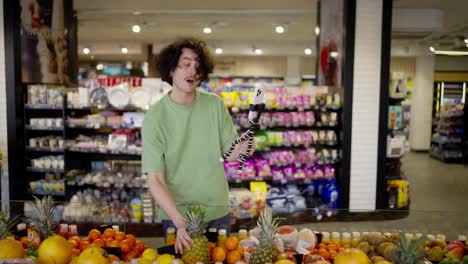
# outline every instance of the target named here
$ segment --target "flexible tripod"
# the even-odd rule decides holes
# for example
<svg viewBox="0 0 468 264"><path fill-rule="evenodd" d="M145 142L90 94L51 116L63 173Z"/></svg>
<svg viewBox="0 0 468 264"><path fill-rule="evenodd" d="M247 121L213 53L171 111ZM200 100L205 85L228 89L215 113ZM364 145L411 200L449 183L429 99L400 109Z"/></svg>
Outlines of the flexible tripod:
<svg viewBox="0 0 468 264"><path fill-rule="evenodd" d="M233 142L230 147L228 151L222 155L222 160L226 160L230 156L234 150L239 144L243 142L247 142L247 149L239 154L237 158L238 164L238 171L242 170L243 166L251 151L254 143L254 137L255 133L259 128L259 122L262 111L265 109L265 105L263 102L263 98L264 94L263 87L257 87L253 96L252 104L249 105L249 113L248 117L249 121L249 127L247 131L240 137Z"/></svg>

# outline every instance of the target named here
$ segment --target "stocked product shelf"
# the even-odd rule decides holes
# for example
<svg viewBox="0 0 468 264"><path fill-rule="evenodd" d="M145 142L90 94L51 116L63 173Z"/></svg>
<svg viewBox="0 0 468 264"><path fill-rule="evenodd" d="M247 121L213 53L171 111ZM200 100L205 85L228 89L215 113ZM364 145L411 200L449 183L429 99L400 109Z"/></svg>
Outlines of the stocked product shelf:
<svg viewBox="0 0 468 264"><path fill-rule="evenodd" d="M33 152L48 152L59 153L63 153L64 151L64 149L63 148L59 148L43 147L33 147L27 146L25 147L26 151Z"/></svg>
<svg viewBox="0 0 468 264"><path fill-rule="evenodd" d="M25 104L24 108L30 110L63 110L63 106L56 105L40 104Z"/></svg>
<svg viewBox="0 0 468 264"><path fill-rule="evenodd" d="M141 154L118 153L106 152L83 151L82 151L69 150L66 152L70 159L71 158L79 159L92 160L140 160L141 158Z"/></svg>
<svg viewBox="0 0 468 264"><path fill-rule="evenodd" d="M54 173L58 174L66 172L62 169L58 169L46 168L41 168L27 167L27 169L25 169L29 172L40 173Z"/></svg>
<svg viewBox="0 0 468 264"><path fill-rule="evenodd" d="M35 131L63 131L63 127L39 127L28 125L26 125L25 128L26 130Z"/></svg>

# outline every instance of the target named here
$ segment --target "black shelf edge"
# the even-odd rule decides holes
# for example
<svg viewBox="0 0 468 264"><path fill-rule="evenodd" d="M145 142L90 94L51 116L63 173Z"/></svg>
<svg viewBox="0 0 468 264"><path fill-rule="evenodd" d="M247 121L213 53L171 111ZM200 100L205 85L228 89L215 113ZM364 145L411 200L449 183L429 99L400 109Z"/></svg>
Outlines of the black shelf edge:
<svg viewBox="0 0 468 264"><path fill-rule="evenodd" d="M34 127L30 125L26 125L25 128L26 130L35 131L63 131L64 128L62 127Z"/></svg>
<svg viewBox="0 0 468 264"><path fill-rule="evenodd" d="M149 187L144 185L142 186L127 186L129 185L122 186L118 186L111 184L108 186L99 186L95 184L72 184L66 183L66 189L70 190L71 189L78 189L80 190L84 188L97 189L148 189Z"/></svg>
<svg viewBox="0 0 468 264"><path fill-rule="evenodd" d="M246 184L252 182L265 182L270 183L274 185L281 185L290 183L299 184L307 184L312 182L316 180L327 180L326 178L316 179L292 179L274 180L270 177L264 177L266 178L259 177L255 177L257 178L248 179L244 179L228 180L228 184L230 185L239 184Z"/></svg>
<svg viewBox="0 0 468 264"><path fill-rule="evenodd" d="M328 112L336 112L341 110L342 108L341 106L333 107L328 107L323 106L319 107L314 107L307 109L291 108L293 109L266 109L261 112L268 113L272 113L291 112L313 112L317 111L324 112L330 111ZM249 113L248 112L250 111L247 109L239 109L233 112L232 107L228 109L231 114Z"/></svg>
<svg viewBox="0 0 468 264"><path fill-rule="evenodd" d="M110 126L91 126L73 125L67 124L66 127L68 129L87 130L101 130L99 129L106 130L125 129L134 129L141 130L141 127L128 127Z"/></svg>
<svg viewBox="0 0 468 264"><path fill-rule="evenodd" d="M44 104L35 105L33 104L25 104L24 107L25 109L38 110L63 110L63 106L52 105Z"/></svg>
<svg viewBox="0 0 468 264"><path fill-rule="evenodd" d="M65 192L58 192L40 191L36 191L28 190L28 193L35 196L44 196L49 195L55 197L63 197L65 196Z"/></svg>
<svg viewBox="0 0 468 264"><path fill-rule="evenodd" d="M93 160L140 160L141 158L141 154L118 153L104 152L83 151L71 150L67 150L67 154L72 157L74 156L80 158L80 159Z"/></svg>
<svg viewBox="0 0 468 264"><path fill-rule="evenodd" d="M62 169L53 169L39 168L27 167L27 169L25 169L29 172L44 173L63 173L66 172Z"/></svg>
<svg viewBox="0 0 468 264"><path fill-rule="evenodd" d="M106 111L125 112L146 112L147 110L136 107L116 108L112 107L100 108L91 106L87 107L69 107L67 106L66 110L69 111L101 111L99 112Z"/></svg>
<svg viewBox="0 0 468 264"><path fill-rule="evenodd" d="M64 149L63 148L59 148L41 147L33 147L27 146L25 147L26 151L35 152L48 152L59 153L63 153L64 151Z"/></svg>
<svg viewBox="0 0 468 264"><path fill-rule="evenodd" d="M256 149L255 152L263 153L264 152L278 151L285 150L302 150L316 147L323 148L339 149L339 144L324 144L314 143L308 146L301 145L299 146L270 146L266 147L263 149L262 150Z"/></svg>

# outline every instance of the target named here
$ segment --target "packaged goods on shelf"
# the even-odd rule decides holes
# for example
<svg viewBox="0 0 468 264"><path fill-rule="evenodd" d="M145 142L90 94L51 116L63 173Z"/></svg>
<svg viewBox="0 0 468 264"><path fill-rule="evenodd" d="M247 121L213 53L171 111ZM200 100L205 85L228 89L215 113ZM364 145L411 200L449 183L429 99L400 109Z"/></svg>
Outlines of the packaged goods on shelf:
<svg viewBox="0 0 468 264"><path fill-rule="evenodd" d="M58 106L63 107L64 99L64 87L60 86L52 85L28 85L27 104L33 106L37 105L41 105Z"/></svg>

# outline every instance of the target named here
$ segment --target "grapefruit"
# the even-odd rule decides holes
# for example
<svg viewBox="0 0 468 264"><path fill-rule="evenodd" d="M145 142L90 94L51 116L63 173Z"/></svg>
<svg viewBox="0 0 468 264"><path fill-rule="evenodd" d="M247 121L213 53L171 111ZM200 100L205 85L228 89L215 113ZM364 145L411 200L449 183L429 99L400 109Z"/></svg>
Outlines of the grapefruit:
<svg viewBox="0 0 468 264"><path fill-rule="evenodd" d="M63 237L59 235L53 235L43 241L40 245L38 249L38 262L47 264L49 263L62 264L67 264L71 261L72 255L72 245Z"/></svg>
<svg viewBox="0 0 468 264"><path fill-rule="evenodd" d="M2 239L4 240L0 240L0 259L7 259L24 258L24 251L23 247L21 243L13 239Z"/></svg>
<svg viewBox="0 0 468 264"><path fill-rule="evenodd" d="M358 249L352 248L347 248L349 249L344 249L344 250L337 254L334 260L334 264L370 264L370 261L366 254L362 251Z"/></svg>

